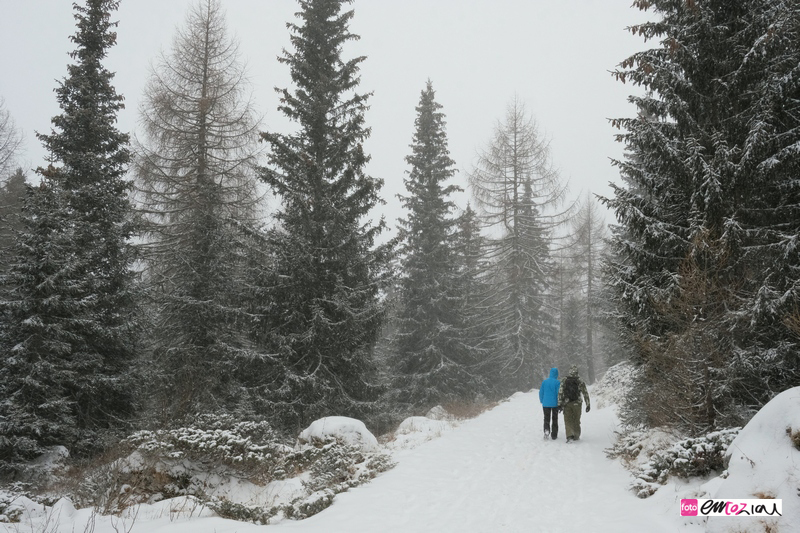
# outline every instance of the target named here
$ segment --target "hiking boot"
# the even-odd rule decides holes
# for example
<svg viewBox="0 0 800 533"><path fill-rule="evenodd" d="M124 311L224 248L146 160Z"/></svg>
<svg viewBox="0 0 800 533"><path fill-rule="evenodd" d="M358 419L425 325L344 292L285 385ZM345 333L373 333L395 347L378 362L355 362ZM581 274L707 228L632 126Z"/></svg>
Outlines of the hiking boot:
<svg viewBox="0 0 800 533"><path fill-rule="evenodd" d="M552 434L551 436L552 440L557 440L557 434Z"/></svg>

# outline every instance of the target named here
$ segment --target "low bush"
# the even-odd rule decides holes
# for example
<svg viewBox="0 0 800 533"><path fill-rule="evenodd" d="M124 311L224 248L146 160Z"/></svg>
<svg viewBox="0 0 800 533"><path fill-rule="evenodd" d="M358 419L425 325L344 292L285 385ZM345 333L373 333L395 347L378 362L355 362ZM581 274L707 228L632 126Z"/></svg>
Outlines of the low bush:
<svg viewBox="0 0 800 533"><path fill-rule="evenodd" d="M64 484L60 489L79 507L95 506L101 514L116 514L133 505L182 496L191 496L223 517L264 524L277 515L299 519L315 514L331 504L334 495L364 483L393 466L389 456L382 453L368 453L332 437L296 448L288 446L264 421L238 421L228 416L203 416L196 419L192 425L156 431L140 431L123 440L118 447L100 460L72 472L69 477L81 483ZM255 490L272 482L303 476L301 495L292 499L277 497L274 505L258 506L232 500L230 495L218 489L231 479L245 480L253 484Z"/></svg>
<svg viewBox="0 0 800 533"><path fill-rule="evenodd" d="M645 498L655 493L661 485L665 484L670 476L674 476L685 479L707 476L713 472L721 472L725 469L724 460L725 454L730 444L738 434L741 428L729 428L693 438L686 438L675 443L668 448L652 453L648 461L639 466L633 466L633 473L635 478L630 487L640 498ZM632 431L620 437L614 447L606 452L609 457L620 458L631 466L643 448L642 442L646 436L645 431Z"/></svg>

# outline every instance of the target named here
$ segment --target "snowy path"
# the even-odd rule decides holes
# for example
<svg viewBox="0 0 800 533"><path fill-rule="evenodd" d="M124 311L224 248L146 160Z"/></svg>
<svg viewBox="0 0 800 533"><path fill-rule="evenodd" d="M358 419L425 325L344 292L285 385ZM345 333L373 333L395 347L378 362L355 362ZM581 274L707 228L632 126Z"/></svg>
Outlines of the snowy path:
<svg viewBox="0 0 800 533"><path fill-rule="evenodd" d="M402 456L398 465L369 484L339 495L331 508L302 522L285 522L273 527L275 531L298 532L527 532L641 532L645 526L650 533L674 531L669 519L653 516L654 506L636 498L626 489L631 475L616 462L605 458L604 450L613 442L616 419L612 409L601 409L582 415L582 438L580 442L567 445L562 432L558 441L543 441L541 434L541 410L536 392L518 395L476 419L465 422L456 429Z"/></svg>

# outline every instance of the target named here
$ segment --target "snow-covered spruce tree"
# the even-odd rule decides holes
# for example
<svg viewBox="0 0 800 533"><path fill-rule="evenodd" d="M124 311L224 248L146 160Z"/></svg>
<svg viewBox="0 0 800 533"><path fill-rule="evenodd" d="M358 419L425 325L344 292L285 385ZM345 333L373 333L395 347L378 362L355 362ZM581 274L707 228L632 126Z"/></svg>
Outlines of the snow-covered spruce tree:
<svg viewBox="0 0 800 533"><path fill-rule="evenodd" d="M244 277L249 228L254 228L258 198L255 174L258 134L257 123L249 101L237 43L229 37L224 16L219 0L199 0L189 9L184 26L177 31L170 51L161 57L150 75L140 113L145 138L137 145L136 184L145 225L145 276L152 316L150 342L155 370L153 401L162 414L173 419L199 410L210 411L231 407L237 400L236 368L254 355L249 332L253 322L248 318L247 281Z"/></svg>
<svg viewBox="0 0 800 533"><path fill-rule="evenodd" d="M493 294L493 287L488 281L489 264L486 259L487 239L483 234L481 220L469 203L457 220L457 226L453 241L453 248L457 265L456 292L459 296L461 307L460 312L464 325L463 342L473 350L476 367L471 370L477 393L489 398L497 396L497 391L491 382L489 368L483 363L491 353L492 345L486 340L491 336L486 318L490 313Z"/></svg>
<svg viewBox="0 0 800 533"><path fill-rule="evenodd" d="M487 280L492 292L489 311L485 317L491 356L486 361L494 383L504 393L527 390L545 374L555 336L554 318L545 301L551 266L550 249L552 230L564 218L554 211L562 204L564 189L550 160L548 145L538 132L533 121L527 114L522 103L515 99L508 109L505 121L497 126L494 136L468 179L485 229L489 236L485 258L491 265Z"/></svg>
<svg viewBox="0 0 800 533"><path fill-rule="evenodd" d="M129 160L128 137L114 126L123 101L111 84L113 76L101 63L116 38L110 17L119 2L107 0L88 0L85 7L76 5L77 32L72 39L76 46L67 76L55 91L62 113L53 118L54 131L38 136L50 153L51 165L38 171L42 178L41 185L31 190L23 207L24 230L19 238L10 278L16 297L3 303L10 315L0 376L6 390L2 402L2 459L31 458L43 445L66 444L73 452L83 453L103 444L97 432L125 423L133 412L133 392L126 374L133 356L135 319L132 262L129 184L123 178Z"/></svg>
<svg viewBox="0 0 800 533"><path fill-rule="evenodd" d="M797 75L800 62L800 15L796 3L782 0L731 2L677 2L641 0L635 6L654 11L660 20L631 28L636 33L660 40L660 46L637 54L623 62L615 76L646 88L645 96L630 98L638 110L638 117L613 121L625 131L619 138L626 145L627 159L617 162L624 182L608 202L621 224L614 231L610 281L615 289L617 314L634 350L634 360L646 368L639 396L652 398L652 413L644 403L642 417L653 423L679 423L697 429L735 422L740 408L757 408L777 392L800 380L797 339L784 321L798 306L799 253L796 243L800 229L800 186L796 178L800 162L800 80ZM679 409L660 409L669 398L684 398ZM671 370L680 370L681 375L670 379Z"/></svg>
<svg viewBox="0 0 800 533"><path fill-rule="evenodd" d="M380 331L385 310L379 294L387 281L391 247L374 243L385 226L383 219L377 225L367 219L373 207L380 201L378 193L383 181L367 176L363 170L368 160L362 146L370 131L363 123L368 95L356 93L362 56L345 61L341 56L344 44L358 37L347 30L354 12L342 10L345 0L300 0L299 24L290 24L293 52L287 51L278 59L289 67L296 90L282 89L280 110L300 128L294 134L263 133L263 138L270 146L269 163L260 175L280 198L281 207L276 214L277 226L268 234L275 263L274 281L264 305L262 330L270 335L274 354L283 361L287 373L285 385L275 396L285 403L282 415L286 424L302 424L323 414L345 414L360 416L373 404L376 392L371 375L373 371L371 351Z"/></svg>
<svg viewBox="0 0 800 533"><path fill-rule="evenodd" d="M410 155L405 158L411 168L404 182L409 195L399 197L408 214L401 222L401 272L399 309L397 313L394 351L391 360L393 379L389 388L397 403L424 411L440 403L472 400L479 389L472 374L475 368L475 351L467 342L463 295L459 290L457 257L452 244L457 220L452 214L454 207L449 195L462 189L448 182L455 175L454 161L450 158L442 106L436 100L432 84L429 80L420 97Z"/></svg>

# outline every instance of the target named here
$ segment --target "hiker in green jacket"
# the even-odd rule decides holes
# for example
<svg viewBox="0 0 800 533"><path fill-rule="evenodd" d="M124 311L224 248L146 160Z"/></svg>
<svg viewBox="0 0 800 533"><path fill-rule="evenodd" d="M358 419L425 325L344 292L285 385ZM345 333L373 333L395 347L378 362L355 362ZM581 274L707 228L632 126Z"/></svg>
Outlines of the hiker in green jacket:
<svg viewBox="0 0 800 533"><path fill-rule="evenodd" d="M581 429L580 423L582 401L581 394L586 402L586 412L590 412L590 399L586 385L578 374L578 369L577 365L571 365L568 377L562 383L558 395L558 405L563 409L566 434L566 441L569 443L580 439Z"/></svg>

